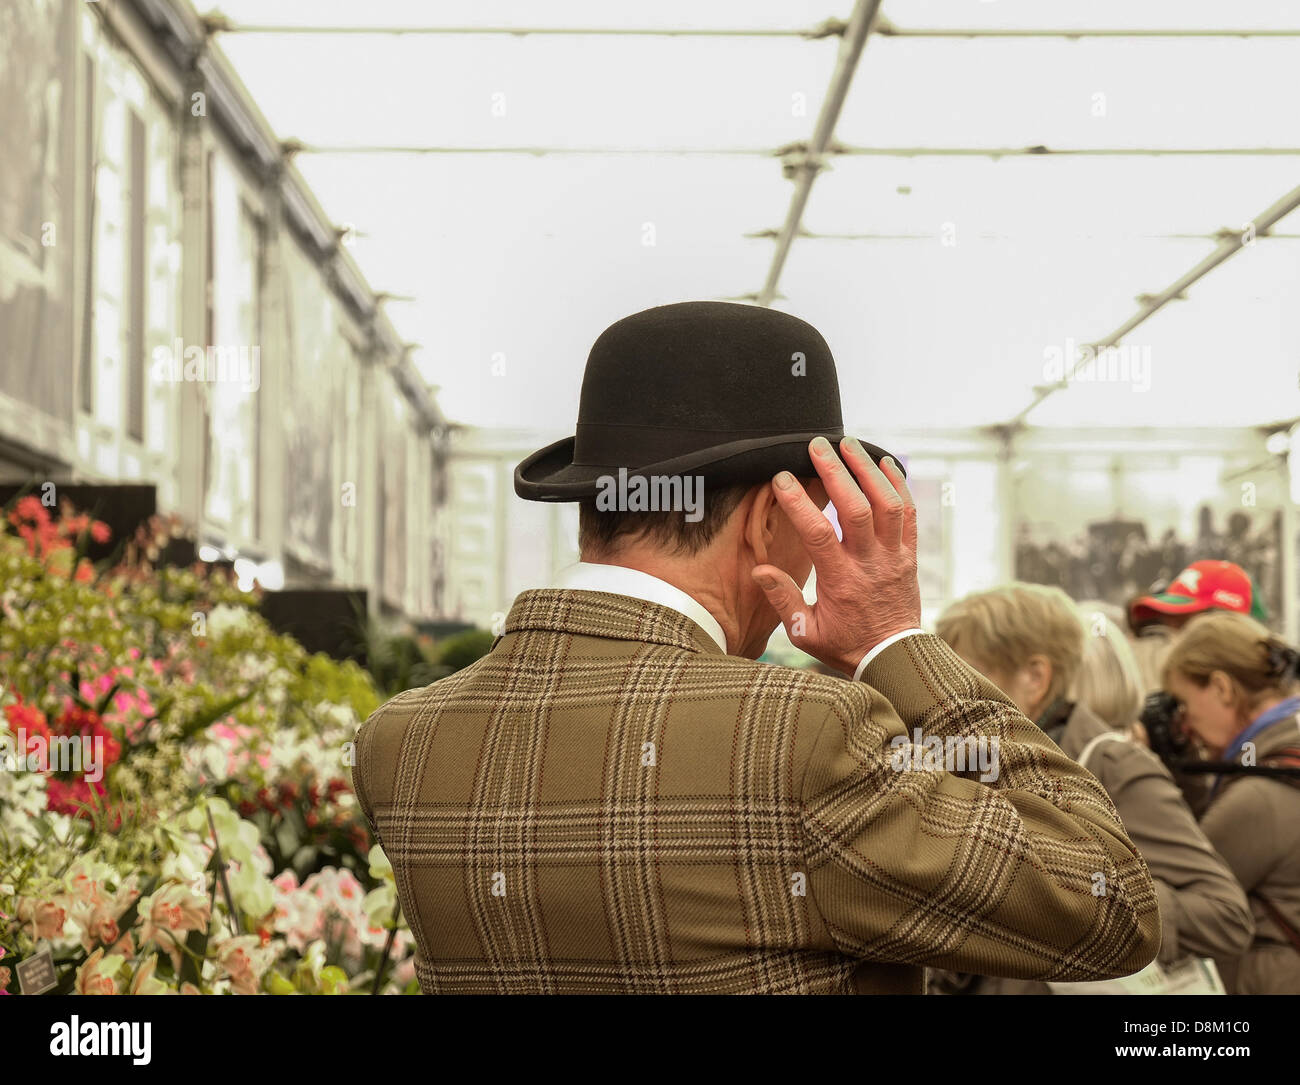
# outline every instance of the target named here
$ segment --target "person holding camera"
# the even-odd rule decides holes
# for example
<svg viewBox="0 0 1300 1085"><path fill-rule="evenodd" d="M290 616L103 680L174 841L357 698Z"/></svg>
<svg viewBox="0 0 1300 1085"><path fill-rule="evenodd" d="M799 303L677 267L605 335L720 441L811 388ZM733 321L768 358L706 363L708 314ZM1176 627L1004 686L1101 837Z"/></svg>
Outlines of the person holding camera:
<svg viewBox="0 0 1300 1085"><path fill-rule="evenodd" d="M1141 704L1140 680L1125 638L1118 625L1099 609L1080 610L1060 588L1018 583L968 596L952 605L940 617L935 631L960 657L991 680L1071 758L1095 775L1117 808L1128 835L1145 859L1155 884L1161 912L1162 938L1157 960L1166 967L1189 957L1237 957L1250 946L1253 929L1249 904L1227 865L1207 840L1168 770L1151 751L1126 739L1123 731L1135 718ZM1022 994L1051 993L1047 983L932 971L929 984L935 993Z"/></svg>
<svg viewBox="0 0 1300 1085"><path fill-rule="evenodd" d="M1217 960L1229 993L1300 993L1300 690L1300 654L1259 623L1240 613L1221 612L1204 615L1187 624L1165 662L1164 685L1173 711L1173 741L1188 736L1223 770L1214 773L1200 827L1228 864L1250 899L1256 926L1255 938L1243 956ZM1142 716L1154 748L1159 750L1162 719L1149 708ZM1187 768L1186 747L1166 758Z"/></svg>

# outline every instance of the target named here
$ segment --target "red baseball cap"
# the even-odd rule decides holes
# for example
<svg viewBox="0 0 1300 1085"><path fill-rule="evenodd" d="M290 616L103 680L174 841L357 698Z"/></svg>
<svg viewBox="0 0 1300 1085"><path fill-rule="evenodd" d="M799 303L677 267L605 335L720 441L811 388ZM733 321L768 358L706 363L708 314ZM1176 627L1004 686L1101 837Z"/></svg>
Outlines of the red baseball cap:
<svg viewBox="0 0 1300 1085"><path fill-rule="evenodd" d="M1130 620L1135 629L1161 615L1193 614L1212 609L1221 609L1247 614L1262 622L1267 620L1267 612L1256 596L1250 577L1239 565L1225 560L1201 560L1191 564L1178 575L1164 591L1136 598L1130 605Z"/></svg>

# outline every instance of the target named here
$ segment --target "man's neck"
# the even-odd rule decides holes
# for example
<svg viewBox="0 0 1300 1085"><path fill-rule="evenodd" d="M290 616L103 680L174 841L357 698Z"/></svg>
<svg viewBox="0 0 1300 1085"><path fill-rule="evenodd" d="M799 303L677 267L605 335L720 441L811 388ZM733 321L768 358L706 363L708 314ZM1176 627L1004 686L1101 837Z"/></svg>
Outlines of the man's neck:
<svg viewBox="0 0 1300 1085"><path fill-rule="evenodd" d="M718 575L707 561L695 561L689 564L665 558L661 554L639 550L628 552L623 551L593 556L583 554L580 560L587 563L616 566L635 570L657 578L685 593L706 609L720 625L725 635L728 655L744 655L742 624L738 615L738 598L730 591L728 578Z"/></svg>

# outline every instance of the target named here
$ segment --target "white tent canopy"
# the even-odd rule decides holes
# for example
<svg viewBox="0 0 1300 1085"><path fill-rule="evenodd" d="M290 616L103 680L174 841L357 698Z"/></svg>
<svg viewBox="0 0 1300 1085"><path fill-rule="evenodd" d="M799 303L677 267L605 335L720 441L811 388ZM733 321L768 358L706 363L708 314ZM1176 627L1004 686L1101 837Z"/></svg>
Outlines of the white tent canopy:
<svg viewBox="0 0 1300 1085"><path fill-rule="evenodd" d="M329 211L358 232L352 252L377 288L414 299L388 305L451 418L474 425L570 429L584 356L598 330L627 312L676 299L756 295L765 281L793 188L773 150L810 139L842 37L800 37L840 12L810 2L553 3L448 5L224 0L220 9L235 27L281 26L286 32L220 34L219 40L278 131L309 145L297 162ZM962 428L1008 422L1031 402L1058 354L1105 336L1138 311L1137 295L1156 294L1216 249L1215 231L1238 231L1300 182L1300 130L1294 109L1300 48L1300 9L1280 1L1073 4L885 1L862 54L834 134L838 146L812 187L803 230L783 268L776 303L821 327L839 357L847 417L868 429ZM1132 355L1113 381L1075 382L1031 413L1032 425L1254 425L1300 415L1297 381L1300 308L1300 215L1246 247L1123 340ZM308 27L790 31L772 36L412 33L397 35L287 32ZM970 31L1105 31L1104 37L923 37L905 31L955 28ZM1038 148L1118 154L977 154ZM1120 36L1114 31L1163 29L1183 36ZM1188 31L1251 31L1258 36L1188 36Z"/></svg>

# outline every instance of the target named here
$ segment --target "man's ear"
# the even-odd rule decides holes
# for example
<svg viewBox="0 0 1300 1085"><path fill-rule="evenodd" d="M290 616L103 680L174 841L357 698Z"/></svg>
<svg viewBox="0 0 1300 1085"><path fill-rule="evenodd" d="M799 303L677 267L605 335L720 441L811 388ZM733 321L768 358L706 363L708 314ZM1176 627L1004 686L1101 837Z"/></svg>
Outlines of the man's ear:
<svg viewBox="0 0 1300 1085"><path fill-rule="evenodd" d="M754 487L746 500L743 537L757 564L763 564L769 561L771 545L775 537L779 517L783 515L777 502L770 483L763 483Z"/></svg>

